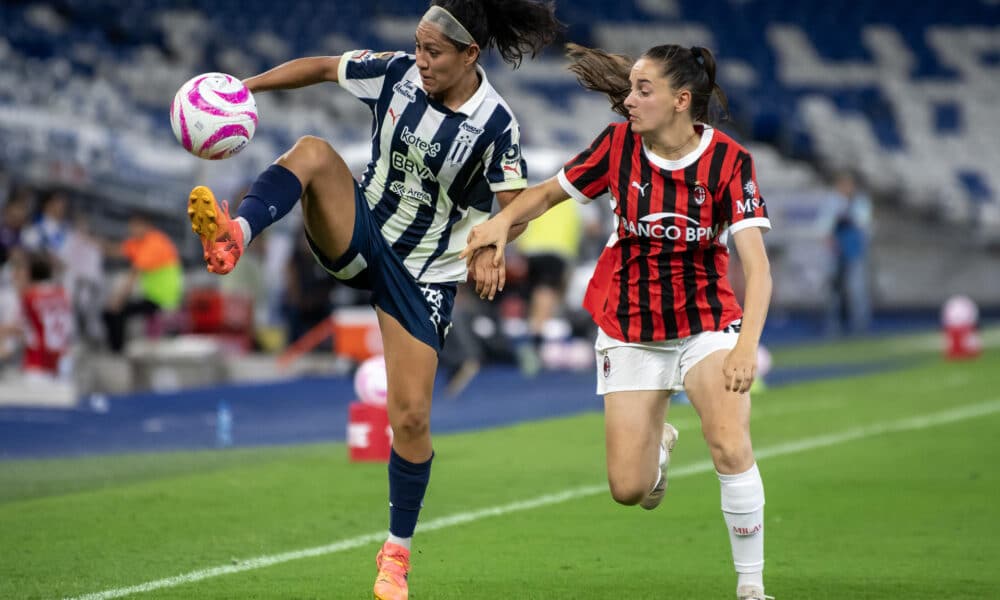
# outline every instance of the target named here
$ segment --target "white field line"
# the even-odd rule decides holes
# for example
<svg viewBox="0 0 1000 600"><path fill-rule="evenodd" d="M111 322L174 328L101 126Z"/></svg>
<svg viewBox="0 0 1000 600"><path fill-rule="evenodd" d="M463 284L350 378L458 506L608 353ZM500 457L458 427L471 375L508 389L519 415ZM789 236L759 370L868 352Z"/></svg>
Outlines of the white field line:
<svg viewBox="0 0 1000 600"><path fill-rule="evenodd" d="M1000 412L1000 398L992 401L861 427L757 449L755 453L757 460L795 454L889 433L918 430L953 423ZM106 600L159 589L179 586L223 575L238 573L296 560L340 552L384 541L387 532L380 531L343 540L327 545L244 560L232 564L193 571L188 573L127 587L112 589L77 597L69 600ZM603 484L585 486L498 506L446 516L421 523L417 530L422 533L460 525L488 518L566 502L575 498L605 493L608 485ZM670 477L674 479L713 471L714 467L709 460L671 468Z"/></svg>

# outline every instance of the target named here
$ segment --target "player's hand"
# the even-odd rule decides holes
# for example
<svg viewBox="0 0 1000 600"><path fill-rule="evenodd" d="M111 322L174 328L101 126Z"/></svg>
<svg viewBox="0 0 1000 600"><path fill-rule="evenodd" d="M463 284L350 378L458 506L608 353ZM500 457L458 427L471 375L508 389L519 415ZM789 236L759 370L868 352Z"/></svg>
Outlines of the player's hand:
<svg viewBox="0 0 1000 600"><path fill-rule="evenodd" d="M467 247L459 254L460 258L466 259L471 269L473 255L476 250L489 246L494 246L493 259L493 267L500 267L503 262L504 253L509 233L510 224L502 213L499 214L472 229L467 239ZM503 287L501 282L499 289Z"/></svg>
<svg viewBox="0 0 1000 600"><path fill-rule="evenodd" d="M494 266L493 262L494 258L491 247L487 246L474 251L469 262L469 270L475 282L477 295L483 299L493 300L497 291L502 290L505 280L506 269L504 259L499 266Z"/></svg>
<svg viewBox="0 0 1000 600"><path fill-rule="evenodd" d="M755 347L747 347L737 344L727 355L723 363L723 373L725 381L726 390L742 394L748 392L756 376L757 364L757 353Z"/></svg>

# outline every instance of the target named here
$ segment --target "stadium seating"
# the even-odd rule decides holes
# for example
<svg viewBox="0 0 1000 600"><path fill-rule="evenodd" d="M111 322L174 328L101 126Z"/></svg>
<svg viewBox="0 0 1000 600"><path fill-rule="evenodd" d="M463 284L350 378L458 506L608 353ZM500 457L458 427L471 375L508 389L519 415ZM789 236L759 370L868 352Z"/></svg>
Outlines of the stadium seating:
<svg viewBox="0 0 1000 600"><path fill-rule="evenodd" d="M933 4L863 1L817 5L784 0L741 2L730 0L578 0L558 5L571 39L633 54L658 43L701 44L715 50L720 62L720 79L731 96L731 132L755 145L755 153L770 166L760 170L764 191L816 186L816 169L788 159L803 159L822 169L851 168L860 171L877 190L894 194L914 209L966 227L984 239L1000 240L1000 126L995 107L1000 85L1000 4L975 0L955 0L942 12ZM197 72L219 70L245 76L298 55L335 52L353 47L408 48L421 5L402 0L385 0L373 8L357 2L315 3L302 0L219 0L209 9L191 1L61 0L53 3L7 2L0 4L0 137L0 164L26 164L32 156L85 165L90 176L123 178L161 191L185 187L200 166L171 140L165 108L177 87ZM567 154L586 143L610 117L603 99L580 91L553 51L543 61L526 62L516 74L501 66L490 69L491 80L509 98L524 125L524 145L566 149ZM259 99L263 124L240 167L252 173L300 135L315 132L344 144L364 143L368 135L364 107L350 97L320 88Z"/></svg>

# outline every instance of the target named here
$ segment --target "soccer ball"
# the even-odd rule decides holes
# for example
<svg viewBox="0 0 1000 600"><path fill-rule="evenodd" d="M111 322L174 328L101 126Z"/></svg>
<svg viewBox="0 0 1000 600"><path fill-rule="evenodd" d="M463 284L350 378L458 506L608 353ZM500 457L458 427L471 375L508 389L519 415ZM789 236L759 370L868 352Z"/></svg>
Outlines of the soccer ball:
<svg viewBox="0 0 1000 600"><path fill-rule="evenodd" d="M192 78L178 90L171 105L171 125L176 138L187 151L200 158L214 160L227 158L241 151L253 137L258 119L256 104L250 91L238 78L222 73L205 73Z"/></svg>
<svg viewBox="0 0 1000 600"><path fill-rule="evenodd" d="M957 295L949 298L944 305L942 311L942 322L945 327L967 327L976 325L978 321L978 307L974 301L968 297L963 295Z"/></svg>
<svg viewBox="0 0 1000 600"><path fill-rule="evenodd" d="M387 397L387 378L385 360L383 354L366 359L360 366L355 374L354 383L355 392L360 400L365 403L375 405L385 405Z"/></svg>
<svg viewBox="0 0 1000 600"><path fill-rule="evenodd" d="M772 356L768 349L763 345L758 345L757 354L757 377L762 379L770 373L773 361Z"/></svg>

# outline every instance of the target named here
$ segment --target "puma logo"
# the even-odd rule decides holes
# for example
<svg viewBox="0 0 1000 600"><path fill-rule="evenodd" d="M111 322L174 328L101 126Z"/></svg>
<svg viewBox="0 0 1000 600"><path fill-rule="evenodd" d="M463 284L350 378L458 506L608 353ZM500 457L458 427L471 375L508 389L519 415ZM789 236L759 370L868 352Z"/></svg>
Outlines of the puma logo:
<svg viewBox="0 0 1000 600"><path fill-rule="evenodd" d="M646 190L650 183L643 184L641 185L636 181L631 182L631 186L639 190L641 196L645 196Z"/></svg>
<svg viewBox="0 0 1000 600"><path fill-rule="evenodd" d="M388 108L388 113L392 120L393 125L395 125L399 115L395 113L395 112L392 108Z"/></svg>

